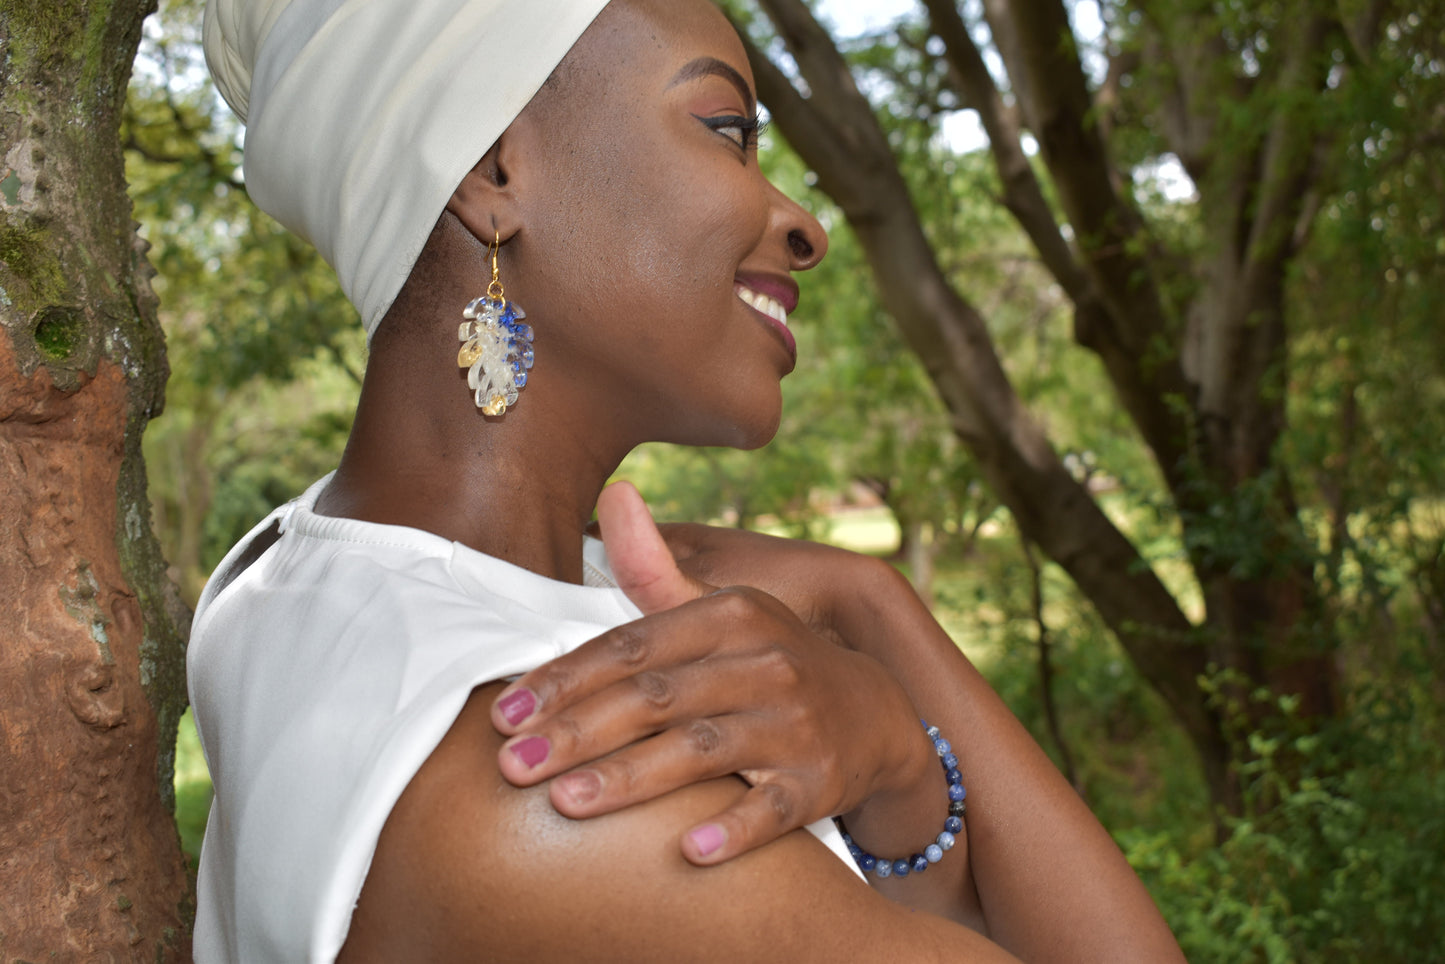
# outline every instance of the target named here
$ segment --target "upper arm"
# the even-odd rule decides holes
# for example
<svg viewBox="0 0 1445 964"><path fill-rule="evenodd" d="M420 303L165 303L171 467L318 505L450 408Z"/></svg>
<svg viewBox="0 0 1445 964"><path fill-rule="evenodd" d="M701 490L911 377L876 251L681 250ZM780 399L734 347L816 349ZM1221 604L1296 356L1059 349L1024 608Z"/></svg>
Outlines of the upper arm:
<svg viewBox="0 0 1445 964"><path fill-rule="evenodd" d="M504 782L494 763L502 740L489 723L489 706L501 685L475 690L458 720L400 798L383 829L341 961L613 959L632 961L849 959L906 949L910 961L1011 961L1015 959L973 932L937 917L909 912L877 895L804 830L717 867L698 868L684 861L678 844L681 832L722 809L744 790L736 777L699 784L608 816L572 822L552 810L545 786L521 791Z"/></svg>

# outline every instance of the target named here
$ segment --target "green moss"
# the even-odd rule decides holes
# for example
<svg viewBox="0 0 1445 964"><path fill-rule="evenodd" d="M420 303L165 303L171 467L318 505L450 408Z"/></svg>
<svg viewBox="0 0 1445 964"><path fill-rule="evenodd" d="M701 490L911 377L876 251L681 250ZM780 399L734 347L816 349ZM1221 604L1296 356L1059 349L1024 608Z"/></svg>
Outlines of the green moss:
<svg viewBox="0 0 1445 964"><path fill-rule="evenodd" d="M85 335L85 318L79 310L72 308L50 307L43 310L34 330L34 337L36 344L44 355L51 360L62 361L70 359L80 345Z"/></svg>
<svg viewBox="0 0 1445 964"><path fill-rule="evenodd" d="M54 252L45 231L37 228L6 223L0 226L0 259L14 278L29 288L31 309L61 300L65 289L65 280L59 261ZM16 297L17 293L11 288L11 296Z"/></svg>

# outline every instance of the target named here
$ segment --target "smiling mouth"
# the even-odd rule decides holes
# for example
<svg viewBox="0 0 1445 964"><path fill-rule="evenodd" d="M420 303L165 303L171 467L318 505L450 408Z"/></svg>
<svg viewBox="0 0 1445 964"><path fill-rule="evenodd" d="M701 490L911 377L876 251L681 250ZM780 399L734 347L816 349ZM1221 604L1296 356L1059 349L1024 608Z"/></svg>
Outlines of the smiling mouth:
<svg viewBox="0 0 1445 964"><path fill-rule="evenodd" d="M755 291L739 284L736 288L737 297L750 307L767 316L786 328L788 320L788 314L782 303L772 297Z"/></svg>

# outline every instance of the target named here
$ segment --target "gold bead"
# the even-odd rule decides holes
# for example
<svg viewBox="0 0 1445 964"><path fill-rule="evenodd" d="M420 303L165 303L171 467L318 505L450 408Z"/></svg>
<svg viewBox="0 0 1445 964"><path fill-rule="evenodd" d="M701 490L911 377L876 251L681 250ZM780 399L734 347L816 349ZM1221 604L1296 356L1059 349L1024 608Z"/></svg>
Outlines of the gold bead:
<svg viewBox="0 0 1445 964"><path fill-rule="evenodd" d="M482 408L483 414L490 417L500 416L506 413L507 407L505 399L502 395L498 394L493 396Z"/></svg>
<svg viewBox="0 0 1445 964"><path fill-rule="evenodd" d="M470 369L482 355L482 349L479 341L469 341L469 342L461 347L458 357L458 367L466 369Z"/></svg>

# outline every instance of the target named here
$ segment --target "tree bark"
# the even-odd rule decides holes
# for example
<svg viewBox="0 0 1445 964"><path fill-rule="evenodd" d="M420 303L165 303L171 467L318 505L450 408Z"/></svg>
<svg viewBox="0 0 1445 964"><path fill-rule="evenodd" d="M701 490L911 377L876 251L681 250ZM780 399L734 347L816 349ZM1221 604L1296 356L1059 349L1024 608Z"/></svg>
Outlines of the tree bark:
<svg viewBox="0 0 1445 964"><path fill-rule="evenodd" d="M1284 425L1288 351L1284 279L1319 207L1320 168L1330 143L1307 105L1326 88L1332 37L1343 29L1326 13L1303 3L1269 47L1257 79L1240 75L1239 58L1207 6L1178 8L1142 0L1131 6L1143 14L1135 80L1160 86L1152 110L1203 194L1199 249L1175 252L1154 236L1108 143L1108 123L1087 80L1064 0L983 0L982 9L1008 77L1011 103L999 92L955 0L922 0L960 102L979 111L999 174L1004 202L1075 307L1076 340L1099 356L1174 499L1207 609L1202 625L1194 626L1135 549L1065 469L1004 374L983 318L951 285L929 242L887 138L833 41L801 0L759 0L796 64L806 93L755 47L749 52L760 93L781 129L849 220L871 264L880 297L937 388L959 434L1026 537L1066 570L1115 633L1137 667L1174 710L1199 751L1214 801L1236 811L1241 804L1224 717L1198 684L1210 667L1239 670L1250 684L1304 697L1304 713L1335 713L1335 676L1328 638L1318 639L1319 596L1289 480L1275 453ZM1034 133L1061 210L1052 209L1020 144L1024 128Z"/></svg>
<svg viewBox="0 0 1445 964"><path fill-rule="evenodd" d="M161 407L167 368L144 253L130 217L119 137L121 109L144 18L155 0L0 0L0 433L0 739L0 958L6 960L163 961L188 959L188 884L171 813L175 729L184 705L184 610L170 584L150 526L140 434Z"/></svg>
<svg viewBox="0 0 1445 964"><path fill-rule="evenodd" d="M1201 693L1197 680L1206 671L1207 651L1177 602L1132 545L1067 470L1007 378L981 316L950 284L923 230L887 140L832 41L800 0L761 0L808 82L812 95L804 100L785 75L755 47L748 50L761 97L795 149L818 174L820 187L844 210L870 262L880 295L912 350L918 355L952 417L955 431L973 452L987 481L1016 519L1024 535L1065 569L1097 608L1144 677L1164 696L1199 752L1201 764L1216 798L1227 803L1229 747L1220 718Z"/></svg>

